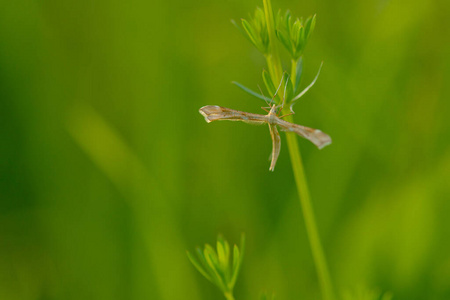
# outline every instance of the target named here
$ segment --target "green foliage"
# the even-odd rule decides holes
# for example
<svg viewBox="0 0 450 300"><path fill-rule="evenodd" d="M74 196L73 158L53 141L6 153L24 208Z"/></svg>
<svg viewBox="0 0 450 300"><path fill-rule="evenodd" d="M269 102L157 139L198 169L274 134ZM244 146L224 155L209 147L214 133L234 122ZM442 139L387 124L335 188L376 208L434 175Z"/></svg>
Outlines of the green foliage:
<svg viewBox="0 0 450 300"><path fill-rule="evenodd" d="M294 85L294 94L297 94L300 88L300 83L302 75L303 69L303 59L304 58L300 57L296 64L296 65L292 66L296 68L292 69L292 73L296 74L295 75L295 79L293 83Z"/></svg>
<svg viewBox="0 0 450 300"><path fill-rule="evenodd" d="M0 299L17 300L53 299L164 300L178 299L205 300L222 298L211 284L205 292L200 278L185 255L186 243L217 228L226 232L244 232L254 235L255 247L247 248L242 272L234 290L240 300L259 300L258 286L275 291L278 300L319 300L314 268L300 265L312 258L300 225L293 189L286 185L292 181L287 148L282 148L277 173L262 172L255 176L253 171L265 168L269 144L266 129L238 124L213 124L211 129L194 110L201 105L214 104L257 111L264 102L226 84L239 72L239 81L260 93L253 78L260 76L262 69L240 68L237 64L249 58L241 52L243 43L255 50L228 21L231 15L251 4L242 2L168 1L105 1L18 1L1 1L0 18L0 121L1 125L0 202L1 238L0 257ZM304 70L297 94L313 80L322 59L326 61L318 83L293 107L312 110L302 112L302 125L315 126L333 135L336 144L319 155L307 142L299 141L307 171L310 191L317 200L312 204L320 217L326 253L332 254L333 275L346 287L361 281L395 291L394 300L450 300L450 221L450 121L450 70L448 20L450 1L325 1L273 1L275 10L289 8L294 15L318 14L318 26L304 53ZM328 45L319 51L310 51L314 45ZM241 105L244 100L253 101L253 105ZM264 275L252 273L264 267ZM268 146L257 145L261 138ZM307 98L318 102L302 103Z"/></svg>
<svg viewBox="0 0 450 300"><path fill-rule="evenodd" d="M203 251L199 248L196 249L197 258L189 252L187 252L188 258L198 271L207 279L221 290L227 299L233 299L233 290L236 283L241 266L245 249L245 235L242 233L240 249L236 244L232 249L233 253L232 260L230 256L231 252L229 244L221 235L218 236L216 246L216 251L208 244L205 245Z"/></svg>
<svg viewBox="0 0 450 300"><path fill-rule="evenodd" d="M276 88L274 84L268 71L264 70L263 69L262 76L263 80L267 90L268 91L270 96L272 97L274 96L277 89Z"/></svg>
<svg viewBox="0 0 450 300"><path fill-rule="evenodd" d="M270 47L264 48L262 52L265 56L269 73L263 72L263 79L268 90L272 95L274 88L274 82L280 82L280 86L284 86L283 94L274 91L278 96L282 112L288 112L284 105L292 99L298 99L314 84L317 78L301 93L294 97L294 93L298 88L302 71L302 64L298 64L307 42L310 37L315 25L315 16L308 18L305 24L298 19L294 22L289 11L282 17L280 12L278 15L276 24L274 24L272 5L270 0L263 0L264 6L264 15L266 23L267 34ZM330 275L318 232L307 184L303 165L297 140L295 136L287 135L287 141L288 147L291 157L291 162L300 202L302 207L303 214L315 265L317 272L323 299L327 300L331 300L335 299ZM291 74L286 76L282 66L281 60L276 42L277 37L288 50L291 54ZM293 103L289 106L291 113L286 116L286 120L292 122L292 110ZM261 20L262 25L265 22Z"/></svg>
<svg viewBox="0 0 450 300"><path fill-rule="evenodd" d="M304 23L303 18L300 19L298 18L294 21L291 13L288 9L284 15L283 15L280 10L277 15L276 22L276 36L288 51L294 60L298 60L304 52L306 44L310 38L315 26L316 19L316 15L308 17Z"/></svg>
<svg viewBox="0 0 450 300"><path fill-rule="evenodd" d="M291 99L289 102L290 104L290 109L292 113L293 111L293 106L297 101L299 99L315 84L320 74L323 64L323 62L322 62L315 77L311 83L299 93L294 97L292 99L288 97L287 95L286 97L287 99ZM295 85L295 90L297 90L302 72L302 64L300 64L300 65L297 69L297 77Z"/></svg>
<svg viewBox="0 0 450 300"><path fill-rule="evenodd" d="M264 11L259 7L255 10L254 17L250 17L249 22L245 19L241 19L242 28L241 29L233 19L232 22L244 35L259 51L265 55L269 53L269 38L267 26Z"/></svg>
<svg viewBox="0 0 450 300"><path fill-rule="evenodd" d="M234 20L231 21L266 58L268 67L270 71L263 70L262 75L263 81L271 99L273 98L280 84L284 87L283 93L279 93L277 99L279 104L284 100L285 103L290 103L290 110L293 112L292 108L295 102L307 92L315 83L320 73L321 65L317 74L312 83L300 92L300 85L303 68L303 62L302 55L314 29L316 20L316 16L310 16L304 22L302 18L294 20L291 13L288 9L284 15L279 11L276 18L276 22L274 30L278 39L290 53L292 59L291 72L290 76L282 75L281 81L274 78L274 74L273 70L277 68L273 60L273 55L269 55L271 43L276 42L269 39L268 24L264 10L257 8L253 17L248 21L242 18L242 28L238 26ZM237 82L233 83L251 95L263 100L272 102L257 92Z"/></svg>
<svg viewBox="0 0 450 300"><path fill-rule="evenodd" d="M243 90L251 95L256 97L262 100L267 100L264 96L258 93L243 85L237 82L233 81L232 83L234 84Z"/></svg>

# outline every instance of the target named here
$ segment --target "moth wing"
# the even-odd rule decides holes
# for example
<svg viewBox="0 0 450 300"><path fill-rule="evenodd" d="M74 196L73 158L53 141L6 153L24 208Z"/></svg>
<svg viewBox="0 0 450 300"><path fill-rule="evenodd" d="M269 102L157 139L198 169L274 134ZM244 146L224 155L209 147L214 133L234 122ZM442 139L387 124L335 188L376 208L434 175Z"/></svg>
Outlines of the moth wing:
<svg viewBox="0 0 450 300"><path fill-rule="evenodd" d="M269 169L270 171L274 171L275 166L280 152L281 144L281 140L276 125L269 124L269 128L273 144L272 145L271 164Z"/></svg>
<svg viewBox="0 0 450 300"><path fill-rule="evenodd" d="M252 124L262 124L267 123L266 116L258 114L249 113L241 111L231 109L218 106L209 105L200 108L199 111L204 117L207 123L209 123L214 121L223 120L236 121L240 121Z"/></svg>
<svg viewBox="0 0 450 300"><path fill-rule="evenodd" d="M315 129L288 122L280 119L278 119L277 125L280 126L282 131L290 132L294 132L302 137L306 138L310 141L320 149L321 149L328 145L332 143L331 137L328 135L317 129Z"/></svg>

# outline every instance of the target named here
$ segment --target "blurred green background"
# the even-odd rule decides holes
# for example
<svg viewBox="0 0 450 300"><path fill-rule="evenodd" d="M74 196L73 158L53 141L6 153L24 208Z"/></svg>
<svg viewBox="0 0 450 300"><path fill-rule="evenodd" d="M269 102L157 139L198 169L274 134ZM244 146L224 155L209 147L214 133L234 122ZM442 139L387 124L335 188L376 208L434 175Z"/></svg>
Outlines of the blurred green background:
<svg viewBox="0 0 450 300"><path fill-rule="evenodd" d="M262 1L183 1L1 0L0 13L0 299L222 299L222 295L189 264L185 251L207 242L213 244L218 233L237 244L241 231L247 234L246 258L236 288L236 299L257 299L261 291L275 292L278 300L321 298L293 178L284 135L280 157L275 173L268 172L271 143L268 128L228 122L206 124L197 109L208 103L261 114L261 102L230 84L233 79L253 88L262 83L263 58L232 25L229 20L248 16ZM274 10L289 8L295 16L306 16L317 13L317 27L305 52L304 85L312 80L322 59L325 63L318 82L296 107L295 122L323 130L332 136L333 144L321 151L305 140L300 141L318 225L334 282L339 293L367 288L392 291L396 299L450 299L450 25L450 2L442 0L294 1L273 1Z"/></svg>

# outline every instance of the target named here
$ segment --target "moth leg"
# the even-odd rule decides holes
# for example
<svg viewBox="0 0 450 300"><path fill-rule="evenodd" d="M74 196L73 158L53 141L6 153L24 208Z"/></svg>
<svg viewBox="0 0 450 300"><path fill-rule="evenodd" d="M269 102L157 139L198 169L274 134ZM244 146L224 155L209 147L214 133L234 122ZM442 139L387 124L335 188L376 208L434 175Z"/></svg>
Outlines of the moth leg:
<svg viewBox="0 0 450 300"><path fill-rule="evenodd" d="M287 116L295 114L295 112L291 112L293 113L286 114L279 117L279 118L283 118Z"/></svg>
<svg viewBox="0 0 450 300"><path fill-rule="evenodd" d="M281 139L276 126L276 125L269 124L269 128L272 140L272 145L271 164L269 170L273 172L280 152Z"/></svg>
<svg viewBox="0 0 450 300"><path fill-rule="evenodd" d="M261 107L261 109L262 109L268 113L269 113L269 110L267 110L271 108L269 107Z"/></svg>

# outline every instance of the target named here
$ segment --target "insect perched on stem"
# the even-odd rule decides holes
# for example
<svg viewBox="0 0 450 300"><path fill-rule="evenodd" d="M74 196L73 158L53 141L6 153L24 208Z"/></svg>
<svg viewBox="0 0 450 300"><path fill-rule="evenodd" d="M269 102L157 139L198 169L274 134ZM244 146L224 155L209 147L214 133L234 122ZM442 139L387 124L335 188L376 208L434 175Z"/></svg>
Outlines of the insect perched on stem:
<svg viewBox="0 0 450 300"><path fill-rule="evenodd" d="M299 125L282 120L282 118L288 115L278 116L282 110L282 105L273 104L268 111L267 108L261 107L268 113L267 115L255 114L212 105L205 106L199 109L199 111L205 118L206 122L218 121L219 120L240 121L252 124L268 124L273 144L272 149L270 171L274 171L275 166L279 155L281 142L277 127L278 125L282 131L293 132L309 140L320 149L330 144L331 144L331 137L319 130Z"/></svg>

